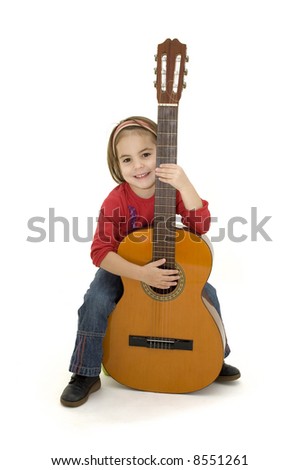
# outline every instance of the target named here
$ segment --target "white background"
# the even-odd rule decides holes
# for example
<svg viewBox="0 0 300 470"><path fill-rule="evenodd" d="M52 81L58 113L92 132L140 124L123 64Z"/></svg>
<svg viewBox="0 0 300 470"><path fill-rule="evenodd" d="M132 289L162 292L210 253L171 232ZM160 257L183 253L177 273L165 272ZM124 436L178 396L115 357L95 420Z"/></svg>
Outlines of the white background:
<svg viewBox="0 0 300 470"><path fill-rule="evenodd" d="M296 162L299 157L299 46L300 42L298 1L191 1L79 1L53 0L49 1L2 1L0 9L1 76L1 319L1 425L4 431L1 458L4 468L52 469L50 457L129 457L134 456L181 457L192 460L194 454L247 454L250 469L298 468L297 434L299 429L298 307L298 172ZM119 120L134 114L145 115L155 120L157 110L156 93L153 85L156 47L170 36L187 44L189 57L187 84L179 108L179 161L203 197L209 200L212 216L219 218L210 231L215 237L233 216L244 217L249 223L234 225L235 236L248 235L245 242L235 243L226 236L223 241L214 243L214 267L210 280L217 287L232 353L228 361L242 370L242 380L225 386L215 384L202 391L186 396L143 393L126 389L104 376L102 392L93 395L84 407L71 410L60 406L59 397L69 378L68 365L75 338L77 309L95 271L89 257L90 242L80 243L72 237L73 219L78 218L81 237L87 235L87 218L95 219L102 201L114 185L106 166L106 146L110 131ZM257 207L258 222L266 216L273 216L264 228L273 241L268 242L258 233L257 241L251 240L251 207ZM49 208L55 208L55 215L65 217L70 225L69 242L64 242L62 223L55 224L55 242L49 242ZM44 217L47 238L41 243L29 243L26 237L39 235L29 230L27 221L34 216Z"/></svg>

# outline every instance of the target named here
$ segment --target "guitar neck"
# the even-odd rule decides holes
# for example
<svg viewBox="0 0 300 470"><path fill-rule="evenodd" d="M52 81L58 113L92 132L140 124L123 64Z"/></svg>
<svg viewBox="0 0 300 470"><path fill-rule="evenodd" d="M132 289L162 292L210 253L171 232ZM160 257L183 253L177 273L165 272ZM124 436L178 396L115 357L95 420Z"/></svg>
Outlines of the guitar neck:
<svg viewBox="0 0 300 470"><path fill-rule="evenodd" d="M175 267L175 237L176 233L175 229L176 213L176 192L175 188L168 184L162 182L157 179L155 193L154 239L153 244L153 260L164 258L168 259L164 267L171 269ZM177 163L177 138L178 116L178 105L158 105L157 136L157 166L163 163Z"/></svg>

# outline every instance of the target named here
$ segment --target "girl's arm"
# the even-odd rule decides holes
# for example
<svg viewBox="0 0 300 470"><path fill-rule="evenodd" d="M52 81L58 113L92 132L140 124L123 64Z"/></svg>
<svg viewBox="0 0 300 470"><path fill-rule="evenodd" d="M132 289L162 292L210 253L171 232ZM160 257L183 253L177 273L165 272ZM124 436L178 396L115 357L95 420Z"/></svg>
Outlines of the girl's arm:
<svg viewBox="0 0 300 470"><path fill-rule="evenodd" d="M137 265L126 260L116 253L111 251L103 258L100 267L114 274L141 281L153 287L164 289L166 289L177 284L177 280L179 279L178 270L160 269L159 267L163 265L166 260L162 259L157 261L151 262L143 266Z"/></svg>

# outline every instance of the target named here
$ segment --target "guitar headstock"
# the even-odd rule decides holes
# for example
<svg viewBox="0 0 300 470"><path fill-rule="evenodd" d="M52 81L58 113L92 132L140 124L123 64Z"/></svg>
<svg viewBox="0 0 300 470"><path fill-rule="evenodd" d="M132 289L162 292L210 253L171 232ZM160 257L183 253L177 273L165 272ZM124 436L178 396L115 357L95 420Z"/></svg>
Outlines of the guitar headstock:
<svg viewBox="0 0 300 470"><path fill-rule="evenodd" d="M165 104L178 104L181 96L182 90L185 86L184 77L187 73L185 69L185 64L188 60L186 53L186 45L181 43L176 39L168 39L163 43L158 45L156 58L157 62L157 66L156 70L157 78L155 85L157 89L157 97L158 103Z"/></svg>

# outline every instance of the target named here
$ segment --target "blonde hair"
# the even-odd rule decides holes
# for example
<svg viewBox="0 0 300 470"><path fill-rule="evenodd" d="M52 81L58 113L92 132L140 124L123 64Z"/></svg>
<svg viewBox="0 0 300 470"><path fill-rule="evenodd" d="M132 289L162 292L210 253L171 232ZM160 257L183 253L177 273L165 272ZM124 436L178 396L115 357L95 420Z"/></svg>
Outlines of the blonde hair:
<svg viewBox="0 0 300 470"><path fill-rule="evenodd" d="M116 150L116 147L121 137L123 130L129 131L132 130L140 130L144 131L149 132L156 138L157 134L157 125L155 122L148 118L140 116L132 116L120 121L118 125L114 127L112 131L108 142L107 153L107 159L108 165L112 178L119 184L125 181L122 175Z"/></svg>

